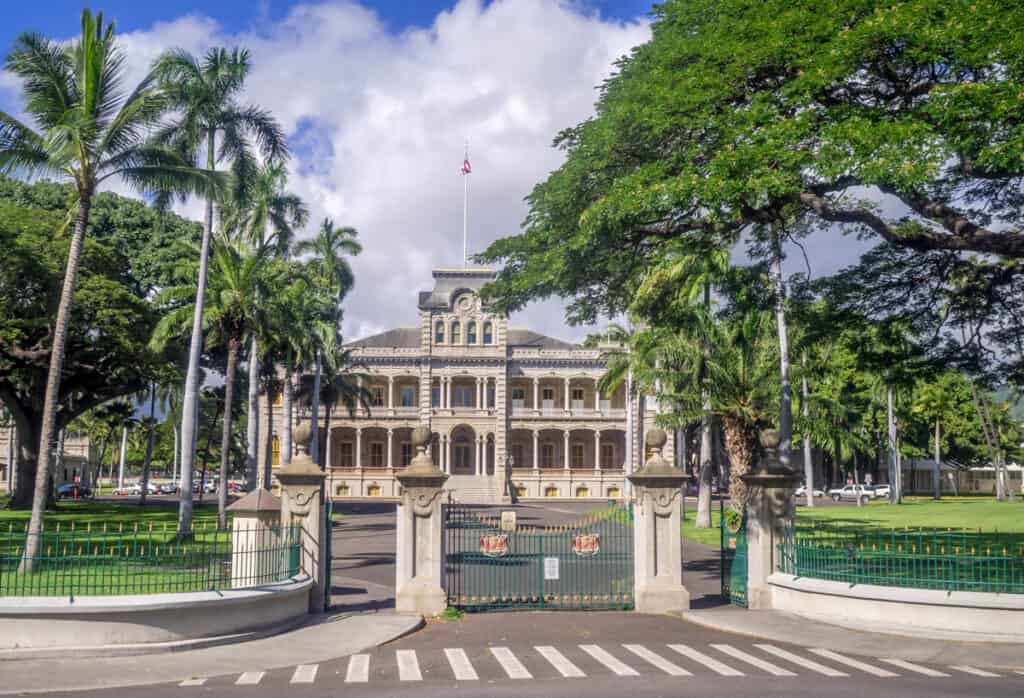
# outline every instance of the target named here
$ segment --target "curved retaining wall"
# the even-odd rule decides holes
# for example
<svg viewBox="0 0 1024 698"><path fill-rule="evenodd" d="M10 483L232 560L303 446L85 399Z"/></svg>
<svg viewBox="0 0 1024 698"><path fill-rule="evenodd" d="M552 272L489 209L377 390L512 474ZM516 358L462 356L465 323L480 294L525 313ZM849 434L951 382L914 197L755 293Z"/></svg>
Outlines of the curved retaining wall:
<svg viewBox="0 0 1024 698"><path fill-rule="evenodd" d="M285 582L236 590L120 596L85 596L72 599L61 597L13 597L0 599L0 649L47 648L73 647L78 648L183 641L268 628L307 614L312 580L305 575Z"/></svg>
<svg viewBox="0 0 1024 698"><path fill-rule="evenodd" d="M1008 594L931 590L843 583L776 573L768 577L771 592L772 608L808 618L854 629L944 639L1024 643L1024 594Z"/></svg>

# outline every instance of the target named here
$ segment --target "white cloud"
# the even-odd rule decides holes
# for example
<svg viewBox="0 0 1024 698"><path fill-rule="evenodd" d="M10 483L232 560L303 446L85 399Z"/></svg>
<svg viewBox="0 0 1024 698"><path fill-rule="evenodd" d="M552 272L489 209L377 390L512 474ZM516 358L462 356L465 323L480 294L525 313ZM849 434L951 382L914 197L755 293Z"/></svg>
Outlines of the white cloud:
<svg viewBox="0 0 1024 698"><path fill-rule="evenodd" d="M120 36L129 58L129 84L140 78L154 58L167 48L178 47L199 54L212 46L246 46L254 63L245 99L271 110L289 132L295 156L291 186L311 207L310 235L324 216L359 229L365 252L354 261L357 284L346 305L345 333L350 339L416 321L416 292L431 287L430 269L462 262L462 180L458 172L466 138L474 171L470 183L470 252L479 251L496 238L515 233L526 212L523 197L562 160L550 146L554 134L592 114L597 85L610 73L613 61L650 36L646 20L625 23L604 20L575 2L555 0L495 0L484 7L479 0L463 0L439 15L429 28L392 33L372 11L354 2L329 2L296 6L284 20L262 23L242 34L228 35L211 19L195 14ZM514 324L565 337L580 337L584 330L564 328L560 303L541 303L512 318ZM183 211L199 219L201 206L191 203Z"/></svg>

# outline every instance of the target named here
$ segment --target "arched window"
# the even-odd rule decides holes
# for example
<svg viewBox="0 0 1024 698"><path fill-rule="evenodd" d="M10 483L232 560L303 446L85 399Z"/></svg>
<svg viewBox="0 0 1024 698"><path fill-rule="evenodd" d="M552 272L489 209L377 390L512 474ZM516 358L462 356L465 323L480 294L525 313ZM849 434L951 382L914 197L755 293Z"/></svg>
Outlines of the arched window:
<svg viewBox="0 0 1024 698"><path fill-rule="evenodd" d="M472 345L477 345L477 327L476 322L470 321L467 325L467 344Z"/></svg>
<svg viewBox="0 0 1024 698"><path fill-rule="evenodd" d="M488 345L493 344L493 331L491 322L484 322L483 327L483 344Z"/></svg>
<svg viewBox="0 0 1024 698"><path fill-rule="evenodd" d="M461 344L461 327L459 321L454 321L451 326L451 344L456 345Z"/></svg>
<svg viewBox="0 0 1024 698"><path fill-rule="evenodd" d="M435 326L435 344L443 344L445 337L445 326L442 321L438 321Z"/></svg>

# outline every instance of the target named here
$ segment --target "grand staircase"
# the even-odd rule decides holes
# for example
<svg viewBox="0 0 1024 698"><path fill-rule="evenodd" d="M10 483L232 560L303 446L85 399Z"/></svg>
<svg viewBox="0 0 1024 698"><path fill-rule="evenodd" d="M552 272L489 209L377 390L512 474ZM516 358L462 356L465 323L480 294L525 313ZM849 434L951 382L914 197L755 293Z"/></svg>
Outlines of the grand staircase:
<svg viewBox="0 0 1024 698"><path fill-rule="evenodd" d="M445 489L451 491L452 497L456 502L467 504L497 504L501 502L501 486L496 476L457 475L451 475L445 484Z"/></svg>

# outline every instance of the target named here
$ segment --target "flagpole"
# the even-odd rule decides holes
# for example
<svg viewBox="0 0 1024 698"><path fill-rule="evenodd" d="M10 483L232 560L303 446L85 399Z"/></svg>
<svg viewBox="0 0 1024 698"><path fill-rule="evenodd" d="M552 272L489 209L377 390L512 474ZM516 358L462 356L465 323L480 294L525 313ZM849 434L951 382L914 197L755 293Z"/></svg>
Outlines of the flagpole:
<svg viewBox="0 0 1024 698"><path fill-rule="evenodd" d="M468 186L469 172L463 172L464 186L464 205L463 228L463 257L464 267L468 269ZM466 144L464 161L468 162L468 141Z"/></svg>

